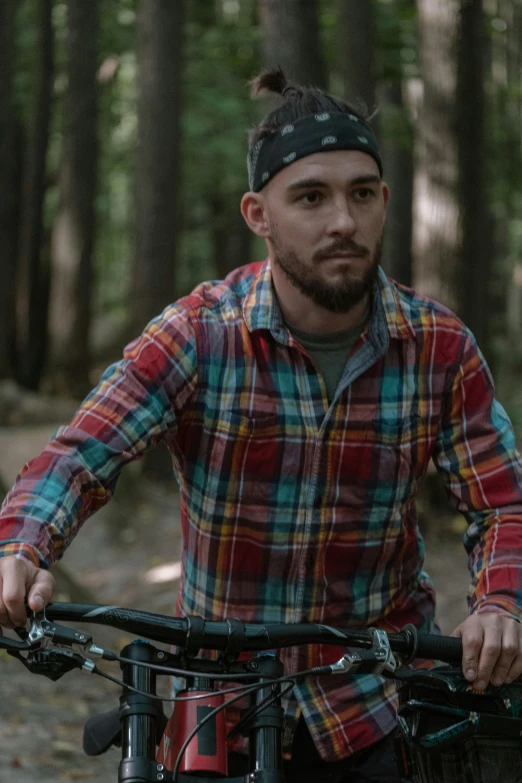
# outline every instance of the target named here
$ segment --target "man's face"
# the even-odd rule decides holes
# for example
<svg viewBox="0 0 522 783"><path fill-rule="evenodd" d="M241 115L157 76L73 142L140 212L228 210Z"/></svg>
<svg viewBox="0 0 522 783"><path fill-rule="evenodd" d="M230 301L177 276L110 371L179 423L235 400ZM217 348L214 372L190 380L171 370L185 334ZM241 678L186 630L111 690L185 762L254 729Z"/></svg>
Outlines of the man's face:
<svg viewBox="0 0 522 783"><path fill-rule="evenodd" d="M299 160L277 174L265 188L265 208L269 231L267 241L274 264L281 269L296 289L322 308L335 313L348 313L370 291L377 272L381 252L382 238L388 193L388 187L381 182L377 165L369 155L358 151L333 151L326 153L317 153Z"/></svg>

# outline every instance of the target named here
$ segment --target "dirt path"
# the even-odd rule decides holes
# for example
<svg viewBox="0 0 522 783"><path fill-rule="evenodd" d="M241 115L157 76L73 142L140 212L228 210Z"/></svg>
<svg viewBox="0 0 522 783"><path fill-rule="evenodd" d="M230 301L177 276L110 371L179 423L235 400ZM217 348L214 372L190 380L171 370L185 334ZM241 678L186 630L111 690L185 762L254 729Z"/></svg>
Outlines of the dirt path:
<svg viewBox="0 0 522 783"><path fill-rule="evenodd" d="M59 781L88 781L92 783L107 783L116 779L119 751L114 749L100 758L88 758L82 752L82 732L86 717L116 707L119 694L117 687L95 677L72 672L56 683L29 675L19 662L0 653L0 783L55 783ZM136 473L128 467L122 476L114 500L91 519L67 552L64 566L75 580L93 592L97 601L137 607L172 614L178 585L180 533L176 494L138 482ZM465 595L468 585L465 554L457 536L441 526L438 530L432 525L436 533L427 540L427 567L438 589L439 617L444 632L450 632L465 616ZM44 426L28 430L0 429L0 477L10 486L21 466L43 446L55 427ZM116 651L130 639L119 633L104 629L102 644ZM99 642L101 630L93 626L90 630ZM56 596L56 600L71 600L65 591ZM117 676L118 671L114 666L111 672Z"/></svg>

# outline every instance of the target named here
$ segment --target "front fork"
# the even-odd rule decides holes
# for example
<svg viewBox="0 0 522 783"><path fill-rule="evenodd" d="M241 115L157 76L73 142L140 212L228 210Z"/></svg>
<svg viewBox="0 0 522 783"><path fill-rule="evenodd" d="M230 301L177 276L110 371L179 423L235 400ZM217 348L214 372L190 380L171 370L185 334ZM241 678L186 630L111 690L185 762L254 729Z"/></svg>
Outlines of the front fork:
<svg viewBox="0 0 522 783"><path fill-rule="evenodd" d="M268 677L283 677L284 667L280 660L271 654L260 654L253 659L248 666L249 670L254 671L260 675L260 682L267 682L267 687L257 690L252 700L255 706L260 705L265 697L278 695L272 705L266 707L248 723L249 751L249 757L251 772L247 779L251 783L283 783L284 779L283 773L282 742L284 712L281 705L280 692L280 685L270 684Z"/></svg>
<svg viewBox="0 0 522 783"><path fill-rule="evenodd" d="M146 641L138 640L124 648L121 656L137 662L121 664L125 684L138 689L149 696L126 691L120 698L120 715L122 726L122 760L119 767L118 783L169 783L172 779L172 773L156 760L157 729L163 718L161 702L153 698L156 694L156 672L138 665L142 662L158 664L157 649ZM281 705L280 686L272 684L270 678L282 676L284 670L281 661L273 655L261 654L246 664L231 664L229 671L240 674L246 671L258 674L260 682L267 682L266 687L258 689L251 701L252 705L246 712L245 732L249 738L249 766L251 771L242 779L227 779L231 783L284 783L282 752L283 709ZM276 696L275 702L250 719L247 713L256 708L267 696ZM179 781L219 783L226 780L195 777L180 774Z"/></svg>
<svg viewBox="0 0 522 783"><path fill-rule="evenodd" d="M136 664L122 663L123 682L152 696L142 695L126 690L120 698L120 716L122 727L122 760L119 767L118 783L160 783L167 780L168 774L163 765L155 761L156 749L157 727L161 720L163 713L160 701L151 697L156 695L156 673L152 670ZM138 662L157 663L155 656L157 651L154 646L143 640L137 640L124 648L122 656Z"/></svg>

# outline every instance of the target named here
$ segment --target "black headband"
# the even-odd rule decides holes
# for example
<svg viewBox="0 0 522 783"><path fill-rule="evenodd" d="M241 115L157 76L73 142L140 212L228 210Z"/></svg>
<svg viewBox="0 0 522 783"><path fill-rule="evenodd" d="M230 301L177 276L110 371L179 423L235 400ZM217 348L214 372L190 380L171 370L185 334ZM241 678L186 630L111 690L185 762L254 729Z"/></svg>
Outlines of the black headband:
<svg viewBox="0 0 522 783"><path fill-rule="evenodd" d="M250 149L247 158L249 185L251 191L259 192L276 173L296 160L315 153L336 150L359 150L369 154L376 162L382 177L383 169L376 138L371 128L362 120L348 112L326 112L304 117L261 139Z"/></svg>

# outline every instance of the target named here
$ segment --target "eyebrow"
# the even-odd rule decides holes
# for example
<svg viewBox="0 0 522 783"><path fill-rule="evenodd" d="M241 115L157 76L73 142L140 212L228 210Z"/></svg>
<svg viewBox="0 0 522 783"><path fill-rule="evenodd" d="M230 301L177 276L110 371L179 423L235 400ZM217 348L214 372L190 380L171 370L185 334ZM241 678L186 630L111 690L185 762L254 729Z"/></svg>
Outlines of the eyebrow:
<svg viewBox="0 0 522 783"><path fill-rule="evenodd" d="M288 186L287 190L291 192L307 188L318 187L326 188L330 185L322 180L314 178L307 178L295 182ZM372 174L358 176L349 182L351 186L358 185L376 183L380 183L381 181L380 176L373 174Z"/></svg>

